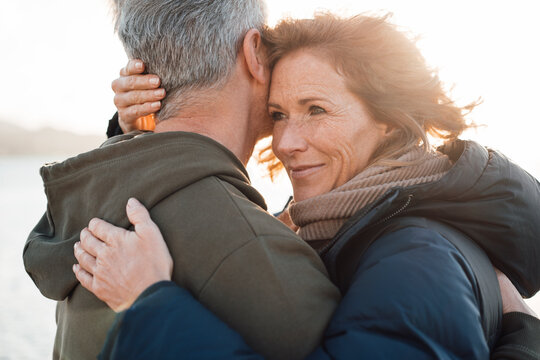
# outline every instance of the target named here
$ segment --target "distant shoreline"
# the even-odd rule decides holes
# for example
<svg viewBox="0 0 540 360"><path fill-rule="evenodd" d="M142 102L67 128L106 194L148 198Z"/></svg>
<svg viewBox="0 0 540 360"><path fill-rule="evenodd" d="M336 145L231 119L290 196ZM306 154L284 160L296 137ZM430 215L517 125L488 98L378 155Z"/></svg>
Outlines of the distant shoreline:
<svg viewBox="0 0 540 360"><path fill-rule="evenodd" d="M106 136L90 135L81 135L70 132L47 128L36 130L28 130L14 124L0 121L0 152L0 156L4 157L21 156L41 156L45 157L52 156L65 158L89 151L99 146L106 140Z"/></svg>

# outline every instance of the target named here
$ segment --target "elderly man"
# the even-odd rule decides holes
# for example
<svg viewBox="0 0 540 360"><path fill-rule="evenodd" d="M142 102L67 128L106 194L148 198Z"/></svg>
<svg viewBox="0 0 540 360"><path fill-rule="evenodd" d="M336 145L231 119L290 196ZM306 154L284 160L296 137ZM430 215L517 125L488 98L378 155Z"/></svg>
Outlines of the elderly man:
<svg viewBox="0 0 540 360"><path fill-rule="evenodd" d="M245 167L256 142L270 132L266 107L269 79L260 32L265 22L264 5L261 0L183 0L126 0L122 5L117 25L119 35L129 56L143 59L150 72L159 75L168 94L159 114L155 133L129 134L113 138L98 149L53 165L45 166L41 171L48 199L47 212L30 235L24 250L25 268L44 295L57 301L57 330L53 357L64 359L96 359L116 314L109 307L80 285L72 271L75 260L73 249L81 231L95 216L126 228L131 224L125 213L125 205L130 197L136 197L150 209L152 217L161 228L174 261L172 279L241 334L253 348L270 358L289 359L303 358L317 345L339 299L339 293L328 279L324 266L314 251L285 226L266 212L263 197L251 187ZM157 285L152 291L170 292L170 287ZM152 269L137 269L141 277ZM184 290L180 297L189 298L189 293Z"/></svg>

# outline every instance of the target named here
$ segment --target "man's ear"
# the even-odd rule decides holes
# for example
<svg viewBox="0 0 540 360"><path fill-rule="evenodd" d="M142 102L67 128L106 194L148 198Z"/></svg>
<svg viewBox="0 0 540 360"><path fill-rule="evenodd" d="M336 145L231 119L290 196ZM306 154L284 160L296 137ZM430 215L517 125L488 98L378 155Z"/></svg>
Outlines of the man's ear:
<svg viewBox="0 0 540 360"><path fill-rule="evenodd" d="M269 71L266 64L266 55L260 32L256 29L250 29L244 38L242 47L248 72L258 82L266 84L269 80Z"/></svg>

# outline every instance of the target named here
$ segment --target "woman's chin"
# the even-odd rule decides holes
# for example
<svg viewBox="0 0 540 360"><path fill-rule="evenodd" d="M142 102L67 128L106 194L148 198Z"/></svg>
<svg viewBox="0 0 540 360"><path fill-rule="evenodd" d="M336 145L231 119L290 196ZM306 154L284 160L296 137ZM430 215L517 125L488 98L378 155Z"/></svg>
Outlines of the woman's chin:
<svg viewBox="0 0 540 360"><path fill-rule="evenodd" d="M319 166L314 166L302 171L289 171L289 178L293 188L294 200L297 202L309 199L318 196L331 190L331 188L327 188L324 186L327 182L325 179L326 172L324 170L328 168L320 164Z"/></svg>
<svg viewBox="0 0 540 360"><path fill-rule="evenodd" d="M297 202L303 201L320 195L326 192L327 191L319 191L316 188L308 186L299 186L295 189L294 183L293 186L294 201Z"/></svg>

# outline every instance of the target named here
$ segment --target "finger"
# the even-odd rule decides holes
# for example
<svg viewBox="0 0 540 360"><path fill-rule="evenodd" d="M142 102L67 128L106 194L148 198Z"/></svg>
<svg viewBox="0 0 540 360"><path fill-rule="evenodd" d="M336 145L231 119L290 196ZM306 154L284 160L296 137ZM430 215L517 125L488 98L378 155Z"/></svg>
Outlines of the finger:
<svg viewBox="0 0 540 360"><path fill-rule="evenodd" d="M127 235L128 231L122 228L113 225L105 221L100 219L95 218L90 221L88 228L92 235L98 239L106 243L107 245L112 246L117 242L124 238Z"/></svg>
<svg viewBox="0 0 540 360"><path fill-rule="evenodd" d="M80 266L76 264L74 265L73 266L73 271L76 277L84 288L88 289L89 291L93 292L93 276L89 273L80 267Z"/></svg>
<svg viewBox="0 0 540 360"><path fill-rule="evenodd" d="M129 220L134 226L135 232L139 234L144 233L150 231L159 233L159 230L157 226L152 220L148 211L138 200L134 198L129 198L126 208L126 212Z"/></svg>
<svg viewBox="0 0 540 360"><path fill-rule="evenodd" d="M80 245L80 243L76 243L74 246L74 254L79 264L84 270L93 275L95 273L96 269L96 262L97 264L96 258L84 250Z"/></svg>
<svg viewBox="0 0 540 360"><path fill-rule="evenodd" d="M142 105L133 105L129 107L118 110L119 117L121 121L127 124L134 124L138 118L149 115L158 111L161 107L161 102L157 101L157 102L141 104Z"/></svg>
<svg viewBox="0 0 540 360"><path fill-rule="evenodd" d="M107 246L105 243L93 236L91 232L86 228L81 231L80 238L80 247L85 251L92 255L92 256L97 257L103 249Z"/></svg>
<svg viewBox="0 0 540 360"><path fill-rule="evenodd" d="M111 85L112 89L115 93L122 92L126 92L134 90L149 90L158 88L160 85L160 79L156 75L150 74L142 75L134 75L122 76L119 78L114 80Z"/></svg>
<svg viewBox="0 0 540 360"><path fill-rule="evenodd" d="M135 90L127 92L122 92L115 94L114 98L114 102L117 108L128 107L134 105L138 105L146 103L150 103L162 100L165 96L165 90L161 88L160 89L146 90Z"/></svg>
<svg viewBox="0 0 540 360"><path fill-rule="evenodd" d="M130 59L126 65L127 66L123 67L120 71L120 75L123 76L138 74L144 73L145 69L145 63L138 59Z"/></svg>
<svg viewBox="0 0 540 360"><path fill-rule="evenodd" d="M120 74L122 76L132 75L136 74L140 74L144 72L145 70L145 66L144 62L138 59L130 59L125 67L121 69Z"/></svg>

